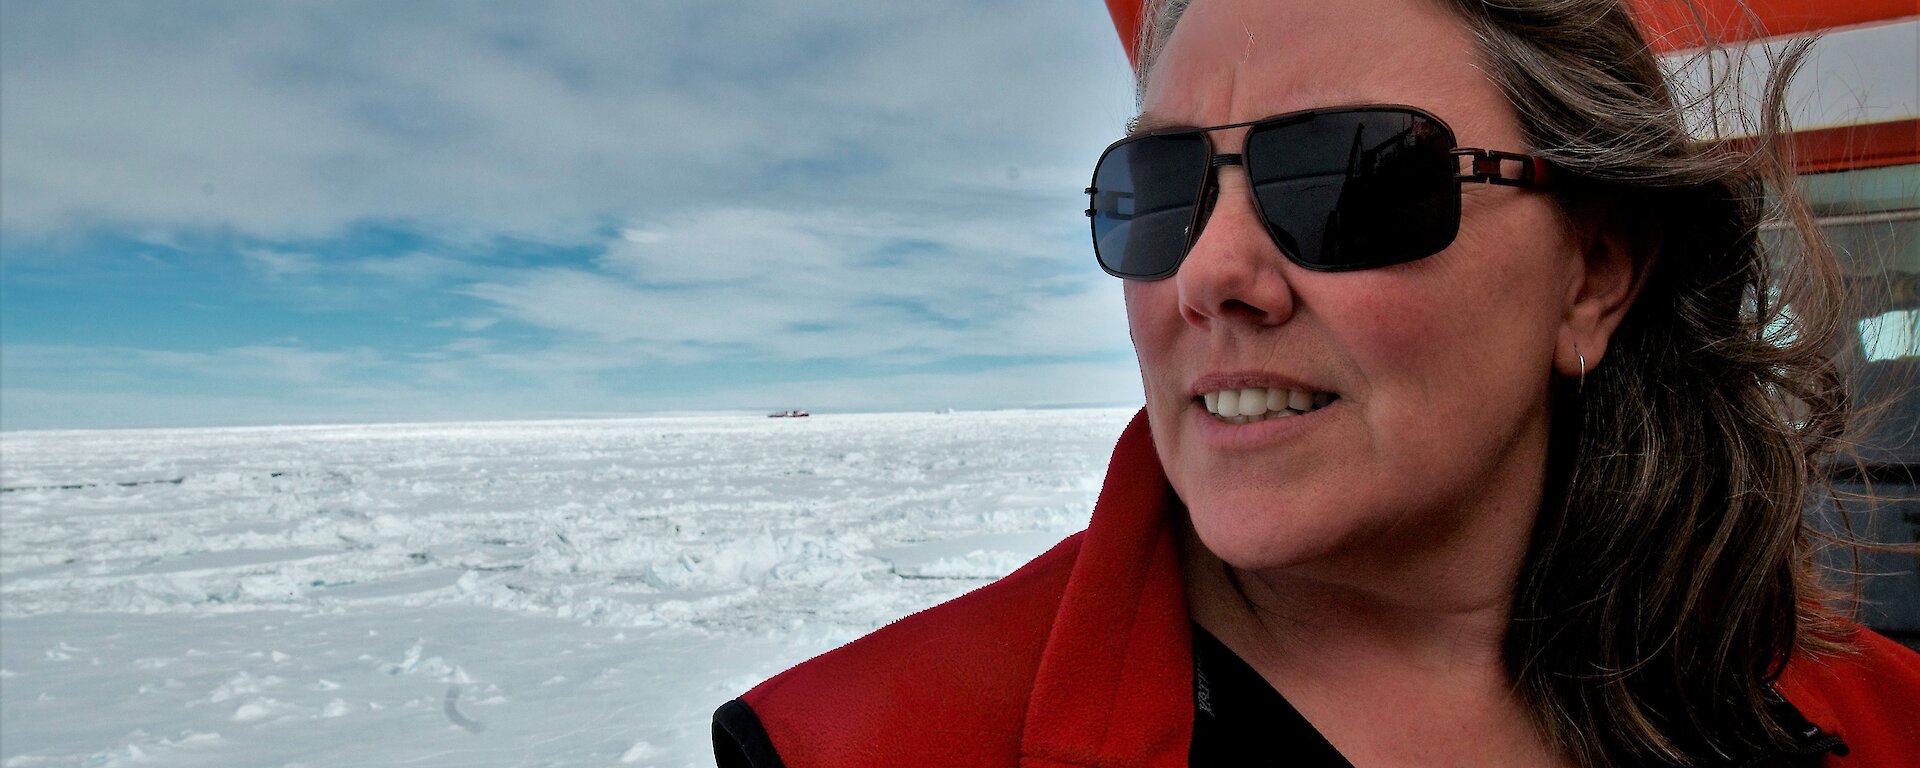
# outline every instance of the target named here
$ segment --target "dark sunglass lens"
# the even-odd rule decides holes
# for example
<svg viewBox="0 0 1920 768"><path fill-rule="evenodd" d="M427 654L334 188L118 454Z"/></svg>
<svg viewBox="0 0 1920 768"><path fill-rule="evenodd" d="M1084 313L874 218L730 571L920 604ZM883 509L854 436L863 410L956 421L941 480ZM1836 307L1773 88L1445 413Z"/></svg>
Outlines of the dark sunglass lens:
<svg viewBox="0 0 1920 768"><path fill-rule="evenodd" d="M1453 137L1442 123L1417 112L1397 110L1357 110L1317 114L1308 119L1255 130L1247 139L1248 168L1260 208L1276 242L1298 263L1314 269L1335 270L1380 266L1421 258L1444 249L1457 234L1459 200L1452 157Z"/></svg>
<svg viewBox="0 0 1920 768"><path fill-rule="evenodd" d="M1197 198L1204 180L1210 151L1208 142L1197 134L1142 138L1112 147L1100 161L1095 172L1091 205L1093 238L1097 257L1104 268L1117 276L1136 278L1159 278L1173 273L1184 255Z"/></svg>

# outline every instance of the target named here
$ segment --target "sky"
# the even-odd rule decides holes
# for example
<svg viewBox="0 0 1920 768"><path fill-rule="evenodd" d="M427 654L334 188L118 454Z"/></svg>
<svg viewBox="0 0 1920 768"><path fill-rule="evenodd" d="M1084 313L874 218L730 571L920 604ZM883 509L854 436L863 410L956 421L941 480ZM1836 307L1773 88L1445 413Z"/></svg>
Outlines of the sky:
<svg viewBox="0 0 1920 768"><path fill-rule="evenodd" d="M1100 150L1123 132L1134 94L1123 53L1100 1L911 3L859 0L787 2L129 2L0 1L0 430L543 418L708 410L867 411L1136 404L1141 396L1116 281L1099 272L1088 244L1082 189Z"/></svg>
<svg viewBox="0 0 1920 768"><path fill-rule="evenodd" d="M551 418L719 410L875 411L1138 404L1141 397L1117 283L1094 265L1082 211L1092 163L1132 115L1133 85L1101 0L695 2L691 0L206 1L0 0L0 430ZM1805 127L1912 116L1920 107L1912 21L1831 32L1795 81L1796 124ZM1913 350L1911 316L1886 325L1909 333L1898 354Z"/></svg>

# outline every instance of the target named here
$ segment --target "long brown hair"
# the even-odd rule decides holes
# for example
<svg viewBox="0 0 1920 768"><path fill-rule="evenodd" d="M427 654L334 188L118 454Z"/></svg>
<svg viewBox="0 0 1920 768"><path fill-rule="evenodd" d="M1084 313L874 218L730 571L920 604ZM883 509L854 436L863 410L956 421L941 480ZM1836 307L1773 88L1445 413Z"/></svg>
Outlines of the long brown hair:
<svg viewBox="0 0 1920 768"><path fill-rule="evenodd" d="M1842 623L1829 608L1814 556L1817 536L1803 519L1803 504L1828 488L1824 460L1841 445L1851 407L1832 352L1843 322L1840 268L1793 183L1782 94L1806 47L1790 45L1772 64L1763 106L1751 115L1749 140L1730 142L1690 135L1685 110L1718 104L1713 93L1677 100L1641 31L1619 0L1444 0L1476 36L1486 70L1515 109L1531 151L1556 165L1559 202L1574 220L1623 232L1635 244L1647 277L1642 292L1611 340L1605 364L1555 395L1547 493L1518 582L1505 649L1507 665L1544 735L1582 766L1693 764L1704 759L1742 757L1790 746L1791 738L1770 713L1771 684L1791 654L1841 651ZM1158 0L1145 12L1136 82L1140 87L1187 2ZM1785 219L1791 247L1764 250L1756 234L1767 218Z"/></svg>

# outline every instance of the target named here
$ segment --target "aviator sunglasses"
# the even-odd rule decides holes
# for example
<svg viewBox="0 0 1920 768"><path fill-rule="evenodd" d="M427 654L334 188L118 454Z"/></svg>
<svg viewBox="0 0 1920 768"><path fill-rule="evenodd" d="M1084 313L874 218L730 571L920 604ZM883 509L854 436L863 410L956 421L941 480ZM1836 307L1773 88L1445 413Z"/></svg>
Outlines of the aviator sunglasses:
<svg viewBox="0 0 1920 768"><path fill-rule="evenodd" d="M1274 242L1291 262L1316 271L1358 270L1407 262L1438 253L1454 241L1460 222L1460 182L1473 182L1539 189L1546 182L1547 162L1529 155L1456 146L1453 131L1438 118L1412 106L1382 105L1309 110L1229 125L1156 131L1118 140L1102 153L1087 191L1095 253L1104 270L1120 279L1155 280L1173 276L1196 240L1218 197L1217 169L1234 164L1245 168L1260 217ZM1208 135L1213 131L1249 128L1241 154L1216 154Z"/></svg>

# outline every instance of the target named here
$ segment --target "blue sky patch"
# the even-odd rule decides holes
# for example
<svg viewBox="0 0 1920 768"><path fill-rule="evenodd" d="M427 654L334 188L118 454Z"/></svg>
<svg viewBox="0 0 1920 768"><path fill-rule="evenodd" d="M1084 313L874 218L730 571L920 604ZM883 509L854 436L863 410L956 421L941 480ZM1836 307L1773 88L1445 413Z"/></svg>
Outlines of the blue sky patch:
<svg viewBox="0 0 1920 768"><path fill-rule="evenodd" d="M1132 85L1101 3L798 3L719 14L703 3L309 2L191 1L165 4L5 3L0 14L0 429L530 418L712 410L890 410L1138 402L1117 283L1099 273L1087 250L1079 191L1090 163L1130 116Z"/></svg>

